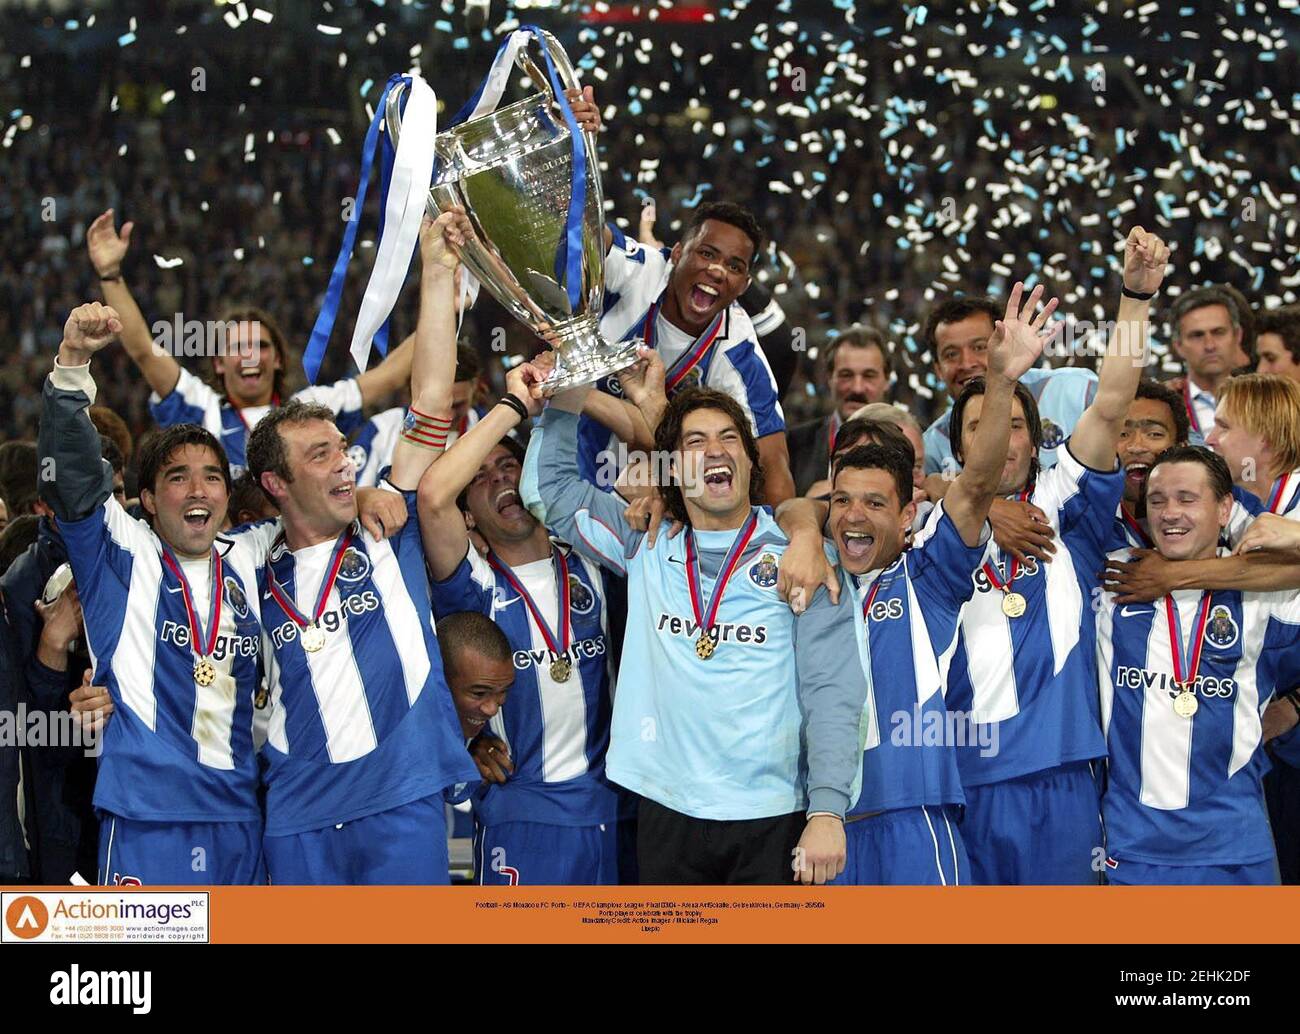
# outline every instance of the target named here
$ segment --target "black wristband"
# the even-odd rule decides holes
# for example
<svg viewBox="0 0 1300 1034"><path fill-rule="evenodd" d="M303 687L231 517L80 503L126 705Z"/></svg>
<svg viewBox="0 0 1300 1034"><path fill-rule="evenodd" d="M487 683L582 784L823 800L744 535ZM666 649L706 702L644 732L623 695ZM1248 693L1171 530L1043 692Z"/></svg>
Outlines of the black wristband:
<svg viewBox="0 0 1300 1034"><path fill-rule="evenodd" d="M1156 292L1150 292L1144 293L1133 291L1124 286L1122 289L1122 296L1136 300L1147 301L1153 298Z"/></svg>
<svg viewBox="0 0 1300 1034"><path fill-rule="evenodd" d="M505 394L498 401L498 405L504 405L513 410L521 420L527 420L529 416L527 409L523 403L517 398L510 394Z"/></svg>
<svg viewBox="0 0 1300 1034"><path fill-rule="evenodd" d="M1299 718L1300 716L1300 700L1297 699L1298 690L1293 690L1293 691L1285 695L1284 699L1288 701L1296 711Z"/></svg>
<svg viewBox="0 0 1300 1034"><path fill-rule="evenodd" d="M122 281L122 276L120 272L113 275L102 275L98 277L101 282Z"/></svg>

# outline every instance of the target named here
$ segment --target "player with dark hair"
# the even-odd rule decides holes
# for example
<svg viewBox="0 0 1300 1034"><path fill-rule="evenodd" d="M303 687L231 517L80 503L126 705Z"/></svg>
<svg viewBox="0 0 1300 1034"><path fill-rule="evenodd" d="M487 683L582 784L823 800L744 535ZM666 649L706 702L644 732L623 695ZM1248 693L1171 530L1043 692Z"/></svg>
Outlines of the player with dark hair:
<svg viewBox="0 0 1300 1034"><path fill-rule="evenodd" d="M1125 602L1107 595L1097 613L1097 653L1103 715L1109 752L1107 788L1103 801L1107 838L1107 876L1112 884L1277 884L1278 866L1260 779L1268 766L1262 746L1261 717L1275 691L1300 683L1300 597L1294 591L1259 592L1236 589L1178 589L1150 602ZM1167 560L1202 564L1221 554L1218 541L1232 511L1232 478L1225 460L1203 447L1176 446L1159 456L1149 475L1146 493L1148 522L1156 550Z"/></svg>
<svg viewBox="0 0 1300 1034"><path fill-rule="evenodd" d="M962 606L970 598L989 537L986 515L1002 481L1016 378L1041 355L1051 305L1035 313L1043 288L1035 288L1021 310L1022 286L1018 283L989 343L989 385L977 427L963 442L970 457L914 546L905 550L914 517L911 447L906 442L853 447L836 458L828 524L839 556L841 587L849 599L837 607L820 591L796 624L796 659L808 754L808 822L799 844L804 854L796 876L806 883L903 884L965 884L971 877L955 814L964 799L944 702L943 681ZM846 653L858 661L845 667Z"/></svg>
<svg viewBox="0 0 1300 1034"><path fill-rule="evenodd" d="M504 632L491 618L478 611L464 611L445 615L437 621L436 632L445 675L466 744L478 737L504 706L515 677L513 652ZM512 771L508 756L502 756L502 763Z"/></svg>

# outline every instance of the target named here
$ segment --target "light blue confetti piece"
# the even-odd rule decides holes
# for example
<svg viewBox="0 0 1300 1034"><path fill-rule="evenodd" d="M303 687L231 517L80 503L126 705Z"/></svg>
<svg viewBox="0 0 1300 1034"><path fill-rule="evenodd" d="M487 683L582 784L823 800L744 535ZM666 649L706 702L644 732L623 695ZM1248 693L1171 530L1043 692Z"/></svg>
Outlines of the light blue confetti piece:
<svg viewBox="0 0 1300 1034"><path fill-rule="evenodd" d="M762 157L755 163L757 168L762 168L771 163L772 159L771 155L767 155Z"/></svg>
<svg viewBox="0 0 1300 1034"><path fill-rule="evenodd" d="M1263 267L1259 267L1256 272L1256 275L1253 286L1255 290L1259 290L1263 285L1265 277L1265 271Z"/></svg>
<svg viewBox="0 0 1300 1034"><path fill-rule="evenodd" d="M812 177L815 182L826 182L827 178L825 172L818 170L814 170L812 173Z"/></svg>
<svg viewBox="0 0 1300 1034"><path fill-rule="evenodd" d="M882 37L890 35L893 32L892 27L888 26L883 26L883 27L876 29L873 34L876 37Z"/></svg>
<svg viewBox="0 0 1300 1034"><path fill-rule="evenodd" d="M1022 189L1023 194L1032 200L1038 200L1039 196L1039 192L1035 189L1025 184Z"/></svg>
<svg viewBox="0 0 1300 1034"><path fill-rule="evenodd" d="M1035 0L1035 2L1031 4L1028 9L1031 12L1036 12L1049 5L1050 0Z"/></svg>
<svg viewBox="0 0 1300 1034"><path fill-rule="evenodd" d="M951 168L953 164L952 160L947 160L938 168L938 172L942 174L947 172Z"/></svg>
<svg viewBox="0 0 1300 1034"><path fill-rule="evenodd" d="M303 256L302 261L303 266L310 266L314 264L314 260L312 256Z"/></svg>
<svg viewBox="0 0 1300 1034"><path fill-rule="evenodd" d="M766 44L757 34L750 36L750 44L753 49L765 52L769 49Z"/></svg>
<svg viewBox="0 0 1300 1034"><path fill-rule="evenodd" d="M438 31L447 33L451 33L455 30L452 24L449 20L440 20L435 21L434 29Z"/></svg>
<svg viewBox="0 0 1300 1034"><path fill-rule="evenodd" d="M642 105L639 99L634 98L627 104L627 109L630 115L639 116L642 112Z"/></svg>
<svg viewBox="0 0 1300 1034"><path fill-rule="evenodd" d="M872 200L874 208L881 208L883 203L883 197L881 193L875 192L872 196Z"/></svg>
<svg viewBox="0 0 1300 1034"><path fill-rule="evenodd" d="M465 37L458 37L453 40L453 50L467 50L469 46L469 40Z"/></svg>
<svg viewBox="0 0 1300 1034"><path fill-rule="evenodd" d="M897 247L901 250L909 250L912 246L912 242L907 237L903 236L896 239Z"/></svg>
<svg viewBox="0 0 1300 1034"><path fill-rule="evenodd" d="M137 39L135 32L128 32L118 37L117 43L121 48L129 45Z"/></svg>
<svg viewBox="0 0 1300 1034"><path fill-rule="evenodd" d="M79 21L72 19L70 19L65 22L64 26L65 30L73 31L79 28Z"/></svg>
<svg viewBox="0 0 1300 1034"><path fill-rule="evenodd" d="M990 104L985 98L975 98L972 105L973 113L977 117L983 115L989 110Z"/></svg>
<svg viewBox="0 0 1300 1034"><path fill-rule="evenodd" d="M1264 61L1271 61L1275 60L1276 55L1275 51L1262 51L1258 56L1259 60ZM1261 274L1262 276L1262 269Z"/></svg>
<svg viewBox="0 0 1300 1034"><path fill-rule="evenodd" d="M1085 25L1082 31L1082 35L1086 38L1092 36L1100 27L1100 23L1095 21L1091 21Z"/></svg>
<svg viewBox="0 0 1300 1034"><path fill-rule="evenodd" d="M359 95L364 98L373 84L373 78L367 78L362 84L359 91Z"/></svg>
<svg viewBox="0 0 1300 1034"><path fill-rule="evenodd" d="M923 26L925 23L927 15L927 7L924 5L920 5L915 8L915 26Z"/></svg>
<svg viewBox="0 0 1300 1034"><path fill-rule="evenodd" d="M1117 127L1115 131L1116 144L1119 153L1122 153L1126 147L1125 133L1123 129Z"/></svg>
<svg viewBox="0 0 1300 1034"><path fill-rule="evenodd" d="M1198 235L1195 242L1194 251L1194 256L1201 256L1204 252L1204 240Z"/></svg>
<svg viewBox="0 0 1300 1034"><path fill-rule="evenodd" d="M740 138L733 140L733 149L737 154L744 153L745 147L743 142Z"/></svg>

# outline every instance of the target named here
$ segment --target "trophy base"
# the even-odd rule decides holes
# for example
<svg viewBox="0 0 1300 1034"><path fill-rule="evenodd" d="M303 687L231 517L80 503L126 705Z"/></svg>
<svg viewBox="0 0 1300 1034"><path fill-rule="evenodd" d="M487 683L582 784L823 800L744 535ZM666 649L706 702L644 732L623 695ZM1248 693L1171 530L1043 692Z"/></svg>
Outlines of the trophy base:
<svg viewBox="0 0 1300 1034"><path fill-rule="evenodd" d="M595 382L629 367L637 361L637 348L640 342L634 339L615 347L605 346L600 349L576 354L561 351L558 356L556 367L541 384L542 390L548 396L567 389Z"/></svg>

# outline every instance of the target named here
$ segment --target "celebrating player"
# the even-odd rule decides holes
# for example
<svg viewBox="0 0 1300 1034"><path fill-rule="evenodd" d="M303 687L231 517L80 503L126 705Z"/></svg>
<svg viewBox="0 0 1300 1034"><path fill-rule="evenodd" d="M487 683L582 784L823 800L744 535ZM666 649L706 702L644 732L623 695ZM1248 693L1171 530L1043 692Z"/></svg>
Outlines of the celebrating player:
<svg viewBox="0 0 1300 1034"><path fill-rule="evenodd" d="M179 326L182 340L155 342L121 271L135 224L127 222L119 233L114 227L114 214L111 208L95 219L86 231L87 247L108 304L120 313L122 344L152 390L150 409L159 426L168 427L183 423L198 423L220 440L236 477L245 469L246 438L264 414L280 404L289 360L284 334L267 314L256 308L235 308L223 315L209 345L213 371L223 386L220 393L181 366L174 356L184 354L186 328ZM335 413L338 426L347 434L361 425L363 407L397 389L409 379L413 341L409 338L374 369L334 384L307 387L292 397L327 406ZM174 325L162 325L175 338Z"/></svg>
<svg viewBox="0 0 1300 1034"><path fill-rule="evenodd" d="M88 645L95 662L94 682L109 689L115 718L107 724L94 800L100 814L99 881L103 884L228 884L262 882L262 822L257 799L257 765L252 732L259 673L260 633L256 568L261 555L245 541L217 540L226 511L231 475L219 442L204 428L184 424L158 434L142 450L140 461L141 500L149 523L130 518L112 494L112 479L87 412L97 393L88 363L123 327L115 309L93 302L72 310L46 390L39 453L53 464L42 487L67 546L85 618Z"/></svg>
<svg viewBox="0 0 1300 1034"><path fill-rule="evenodd" d="M989 342L987 379L980 416L964 430L965 465L926 526L921 543L903 552L915 515L911 449L890 444L857 447L837 457L830 506L830 522L849 603L836 606L821 592L795 624L799 696L806 720L809 807L796 876L806 883L899 884L966 884L970 871L954 811L964 800L944 704L943 679L961 608L974 592L973 577L985 556L987 512L999 488L1008 448L1012 400L1017 378L1040 357L1051 304L1034 316L1043 288L1034 288L1021 312L1022 284L1017 284ZM858 663L845 673L845 651L857 653Z"/></svg>
<svg viewBox="0 0 1300 1034"><path fill-rule="evenodd" d="M1043 434L1034 400L1023 384L1016 386L1009 453L999 493L1031 502L1046 514L1060 545L1050 565L1030 559L1023 564L994 545L975 579L977 590L962 614L959 642L951 664L946 699L949 710L960 714L958 761L967 800L962 829L976 884L1095 883L1094 852L1103 842L1091 762L1105 754L1097 707L1090 598L1110 541L1112 517L1122 496L1123 478L1116 461L1116 445L1144 365L1148 302L1162 281L1169 250L1158 238L1134 227L1125 244L1123 292L1115 328L1101 369L1096 399L1080 417L1071 438L1057 452L1057 465L1039 473L1036 458ZM976 382L965 387L952 412L951 438L959 447L982 412L984 390ZM998 751L981 749L997 735Z"/></svg>
<svg viewBox="0 0 1300 1034"><path fill-rule="evenodd" d="M539 412L521 366L509 371L506 396L427 470L420 483L420 521L433 588L435 615L475 609L494 619L508 635L516 669L510 707L496 714L479 750L510 759L512 771L505 783L488 782L475 797L476 857L491 860L477 872L480 883L567 884L620 883L618 861L619 794L604 776L613 684L604 575L596 563L551 540L545 527L524 508L518 491L524 451L506 434L522 419ZM467 519L490 547L485 558L470 544Z"/></svg>
<svg viewBox="0 0 1300 1034"><path fill-rule="evenodd" d="M1107 837L1107 875L1112 884L1278 883L1277 862L1260 780L1266 765L1261 748L1261 714L1276 689L1300 681L1300 596L1293 592L1176 590L1151 603L1123 604L1107 596L1097 616L1097 648L1103 715L1109 751L1107 791L1103 800ZM1231 479L1225 460L1204 448L1184 445L1164 452L1150 473L1147 489L1148 522L1157 551L1169 559L1202 560L1216 556L1220 533L1232 511Z"/></svg>
<svg viewBox="0 0 1300 1034"><path fill-rule="evenodd" d="M660 536L652 547L625 522L622 503L577 476L577 419L589 388L557 394L543 413L539 467L541 492L553 530L609 569L628 576L628 615L607 765L611 780L641 795L638 817L638 861L642 883L783 883L788 879L791 853L802 829L805 798L792 640L793 615L778 593L779 563L796 549L766 511L758 507L764 470L747 414L730 396L707 389L678 392L656 427L656 456L671 457L675 483L662 490L670 515L687 526L679 537ZM797 532L804 554L823 564L820 530L814 524Z"/></svg>
<svg viewBox="0 0 1300 1034"><path fill-rule="evenodd" d="M432 626L428 583L417 520L410 519L394 539L378 541L356 529L355 474L344 439L325 407L295 401L268 414L249 437L248 459L252 473L283 514L284 537L272 548L263 576L263 619L268 631L273 708L265 751L268 760L265 849L270 876L274 883L447 883L448 875L443 790L478 778L459 733ZM453 278L456 261L446 241L463 241L464 213L448 213L421 226L421 294L412 377L412 406L386 482L415 518L417 485L444 440L449 423L434 416L449 406L455 340Z"/></svg>

